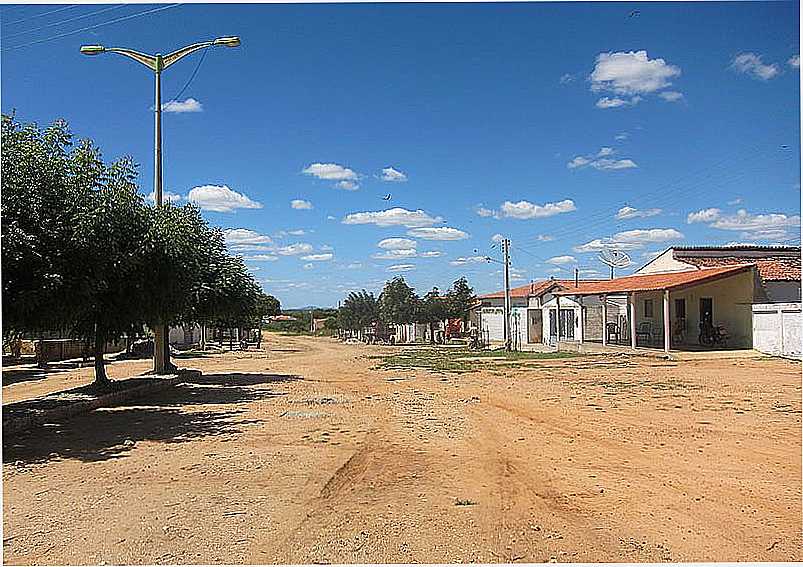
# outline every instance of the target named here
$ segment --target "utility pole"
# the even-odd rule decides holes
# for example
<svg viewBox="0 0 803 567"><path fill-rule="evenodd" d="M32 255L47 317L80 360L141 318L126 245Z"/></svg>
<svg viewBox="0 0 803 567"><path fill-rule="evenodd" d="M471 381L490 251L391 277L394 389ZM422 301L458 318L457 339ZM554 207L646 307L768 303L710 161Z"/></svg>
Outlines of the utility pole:
<svg viewBox="0 0 803 567"><path fill-rule="evenodd" d="M511 351L511 320L511 309L510 286L509 275L510 259L509 255L510 241L508 238L504 238L502 244L504 267L504 290L505 294L504 299L504 332L505 350Z"/></svg>

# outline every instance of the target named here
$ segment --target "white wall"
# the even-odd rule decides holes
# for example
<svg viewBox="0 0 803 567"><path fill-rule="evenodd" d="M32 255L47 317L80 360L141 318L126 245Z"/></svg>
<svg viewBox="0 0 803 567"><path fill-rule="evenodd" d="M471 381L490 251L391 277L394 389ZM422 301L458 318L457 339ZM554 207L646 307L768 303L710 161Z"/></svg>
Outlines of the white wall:
<svg viewBox="0 0 803 567"><path fill-rule="evenodd" d="M803 358L803 338L801 334L801 303L774 303L772 304L755 304L752 308L753 332L753 344L755 349L768 354L787 356L797 358Z"/></svg>

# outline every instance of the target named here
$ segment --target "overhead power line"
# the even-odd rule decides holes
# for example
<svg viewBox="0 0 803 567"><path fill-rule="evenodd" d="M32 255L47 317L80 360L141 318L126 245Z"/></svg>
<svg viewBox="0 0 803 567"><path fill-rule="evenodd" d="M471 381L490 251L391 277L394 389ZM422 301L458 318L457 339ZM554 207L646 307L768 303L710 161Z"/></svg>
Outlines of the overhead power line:
<svg viewBox="0 0 803 567"><path fill-rule="evenodd" d="M3 48L2 51L9 51L23 48L70 36L75 34L94 29L146 15L159 12L180 6L181 4L176 3L132 14L101 23L56 35L39 40L19 45Z"/></svg>
<svg viewBox="0 0 803 567"><path fill-rule="evenodd" d="M2 22L2 25L13 25L21 23L56 13L73 8L78 7L80 4L71 4L73 5L64 6L57 9L41 13L25 18L17 20L10 22Z"/></svg>
<svg viewBox="0 0 803 567"><path fill-rule="evenodd" d="M59 21L50 23L39 27L21 31L11 34L4 35L4 39L7 39L27 34L63 24L82 19L106 12L119 9L128 5L126 4L119 4L99 10Z"/></svg>

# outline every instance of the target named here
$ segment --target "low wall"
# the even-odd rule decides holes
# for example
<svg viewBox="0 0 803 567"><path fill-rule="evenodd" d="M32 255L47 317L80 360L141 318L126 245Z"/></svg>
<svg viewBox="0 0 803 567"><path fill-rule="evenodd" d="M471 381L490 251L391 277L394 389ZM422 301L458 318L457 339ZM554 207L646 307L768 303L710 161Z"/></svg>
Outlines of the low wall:
<svg viewBox="0 0 803 567"><path fill-rule="evenodd" d="M803 358L803 337L801 330L803 319L801 311L801 303L773 303L771 304L753 304L752 309L753 331L753 347L763 353L800 359Z"/></svg>

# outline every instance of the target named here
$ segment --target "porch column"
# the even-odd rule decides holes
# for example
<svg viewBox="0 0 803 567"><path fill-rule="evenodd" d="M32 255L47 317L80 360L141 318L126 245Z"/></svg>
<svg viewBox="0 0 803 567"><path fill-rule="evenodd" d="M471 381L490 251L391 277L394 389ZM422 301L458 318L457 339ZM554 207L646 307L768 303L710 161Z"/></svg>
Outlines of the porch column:
<svg viewBox="0 0 803 567"><path fill-rule="evenodd" d="M631 346L634 350L637 348L636 333L636 296L635 292L630 292L628 295L628 306L629 308L628 313L630 332Z"/></svg>
<svg viewBox="0 0 803 567"><path fill-rule="evenodd" d="M602 302L602 334L602 342L603 346L607 346L607 298L606 294L601 296Z"/></svg>
<svg viewBox="0 0 803 567"><path fill-rule="evenodd" d="M579 335L578 337L580 345L584 342L584 325L583 300L583 296L579 296L580 313L579 317L580 321L579 328Z"/></svg>
<svg viewBox="0 0 803 567"><path fill-rule="evenodd" d="M664 350L667 354L670 349L670 331L671 327L670 322L670 293L668 289L665 289L663 295L663 316L664 338Z"/></svg>
<svg viewBox="0 0 803 567"><path fill-rule="evenodd" d="M557 309L557 313L555 313L557 320L558 338L557 342L560 342L560 296L556 294L555 299L555 308Z"/></svg>

